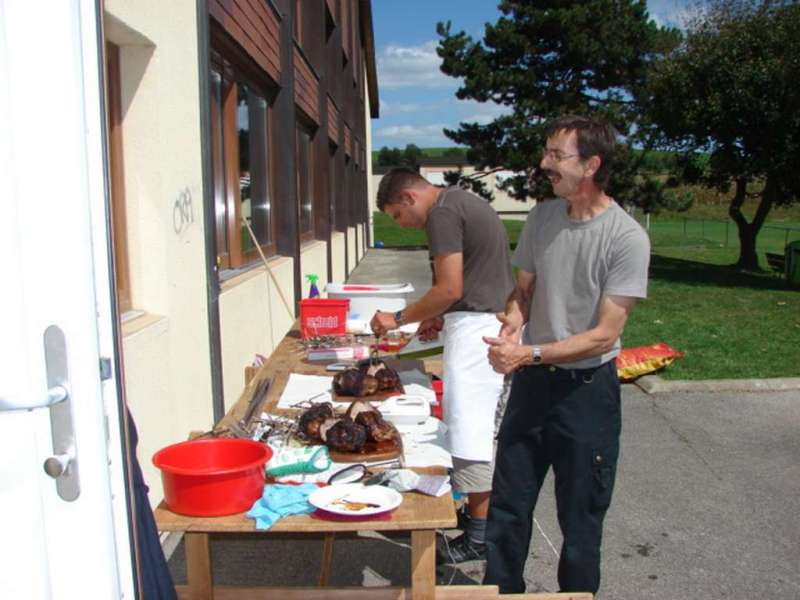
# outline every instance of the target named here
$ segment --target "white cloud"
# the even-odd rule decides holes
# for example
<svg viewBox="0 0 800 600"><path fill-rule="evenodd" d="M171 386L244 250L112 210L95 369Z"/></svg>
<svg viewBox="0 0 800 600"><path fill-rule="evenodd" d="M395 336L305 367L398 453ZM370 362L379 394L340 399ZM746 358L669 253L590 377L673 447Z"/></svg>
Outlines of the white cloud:
<svg viewBox="0 0 800 600"><path fill-rule="evenodd" d="M419 87L434 88L447 87L455 85L456 80L443 74L440 70L441 60L436 53L437 42L432 40L417 46L405 46L391 45L381 48L378 53L377 64L379 86L388 89L406 87Z"/></svg>
<svg viewBox="0 0 800 600"><path fill-rule="evenodd" d="M381 100L381 116L389 116L397 114L404 114L418 112L428 109L432 106L419 103L391 103Z"/></svg>
<svg viewBox="0 0 800 600"><path fill-rule="evenodd" d="M375 138L385 138L393 141L401 146L412 143L420 146L429 145L449 145L453 143L443 133L444 124L432 124L430 125L398 125L381 128L374 132Z"/></svg>

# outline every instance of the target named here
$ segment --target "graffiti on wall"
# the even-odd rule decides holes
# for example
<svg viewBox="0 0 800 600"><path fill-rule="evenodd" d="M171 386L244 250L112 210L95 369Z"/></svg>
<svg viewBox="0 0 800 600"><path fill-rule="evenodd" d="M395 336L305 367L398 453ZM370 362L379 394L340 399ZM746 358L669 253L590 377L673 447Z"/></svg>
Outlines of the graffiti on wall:
<svg viewBox="0 0 800 600"><path fill-rule="evenodd" d="M178 193L173 205L173 227L176 234L181 236L194 222L194 216L192 200L192 195L190 189L186 187Z"/></svg>

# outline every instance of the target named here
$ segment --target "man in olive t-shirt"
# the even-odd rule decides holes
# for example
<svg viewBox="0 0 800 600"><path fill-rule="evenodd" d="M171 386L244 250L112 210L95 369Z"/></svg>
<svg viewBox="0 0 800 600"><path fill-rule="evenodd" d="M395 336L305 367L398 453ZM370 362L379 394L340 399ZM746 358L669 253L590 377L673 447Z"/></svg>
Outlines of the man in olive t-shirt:
<svg viewBox="0 0 800 600"><path fill-rule="evenodd" d="M468 518L463 536L442 547L440 554L444 562L455 563L484 558L484 535L492 475L495 412L503 392L504 376L494 371L489 363L482 337L497 335L500 327L494 314L504 309L506 299L513 288L508 241L505 229L497 214L485 200L458 187L444 189L434 186L410 169L394 169L383 177L378 190L378 207L403 227L414 227L426 230L434 271L433 286L419 301L394 314L378 312L371 321L372 328L378 336L406 322L420 322L419 335L430 338L435 330L442 329L444 339L443 371L444 387L443 409L449 450L453 458L452 482L455 489L468 495Z"/></svg>

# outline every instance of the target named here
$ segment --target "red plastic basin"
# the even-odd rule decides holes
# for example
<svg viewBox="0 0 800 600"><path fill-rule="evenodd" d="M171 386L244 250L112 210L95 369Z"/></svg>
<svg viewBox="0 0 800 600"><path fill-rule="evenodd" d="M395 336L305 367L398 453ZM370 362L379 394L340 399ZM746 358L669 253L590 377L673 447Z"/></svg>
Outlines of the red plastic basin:
<svg viewBox="0 0 800 600"><path fill-rule="evenodd" d="M245 512L261 496L265 482L264 464L272 457L272 450L266 445L249 440L220 438L188 441L172 445L159 450L153 457L153 462L161 471L166 505L175 513L193 516L221 516Z"/></svg>

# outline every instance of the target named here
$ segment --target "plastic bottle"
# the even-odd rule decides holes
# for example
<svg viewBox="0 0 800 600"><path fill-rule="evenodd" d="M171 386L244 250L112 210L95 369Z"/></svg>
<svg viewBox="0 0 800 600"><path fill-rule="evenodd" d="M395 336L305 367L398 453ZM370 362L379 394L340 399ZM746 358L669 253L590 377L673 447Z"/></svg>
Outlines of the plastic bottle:
<svg viewBox="0 0 800 600"><path fill-rule="evenodd" d="M318 276L315 274L307 274L306 279L310 282L309 298L316 298L320 297L320 294L316 284L318 280Z"/></svg>

